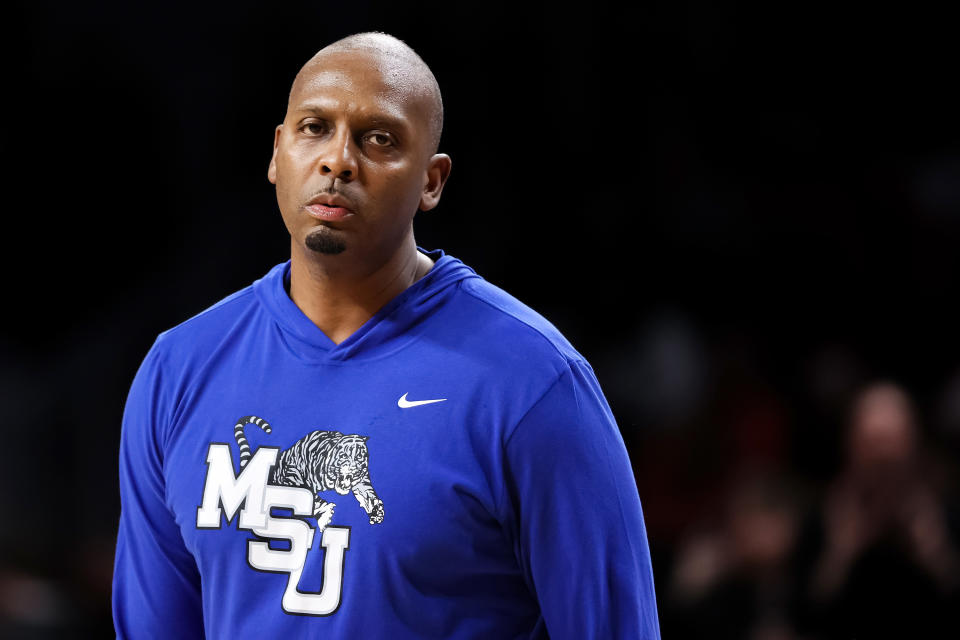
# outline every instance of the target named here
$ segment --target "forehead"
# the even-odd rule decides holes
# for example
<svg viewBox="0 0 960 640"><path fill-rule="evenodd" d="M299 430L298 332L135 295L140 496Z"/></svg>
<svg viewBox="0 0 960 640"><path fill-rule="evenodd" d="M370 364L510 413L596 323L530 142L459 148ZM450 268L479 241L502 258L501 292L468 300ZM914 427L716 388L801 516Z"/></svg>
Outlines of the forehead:
<svg viewBox="0 0 960 640"><path fill-rule="evenodd" d="M398 118L418 120L426 114L426 102L414 71L401 57L365 50L350 50L340 52L322 53L309 62L298 75L290 100L289 110L293 112L311 107L318 107L331 109L350 108L358 111L380 113Z"/></svg>

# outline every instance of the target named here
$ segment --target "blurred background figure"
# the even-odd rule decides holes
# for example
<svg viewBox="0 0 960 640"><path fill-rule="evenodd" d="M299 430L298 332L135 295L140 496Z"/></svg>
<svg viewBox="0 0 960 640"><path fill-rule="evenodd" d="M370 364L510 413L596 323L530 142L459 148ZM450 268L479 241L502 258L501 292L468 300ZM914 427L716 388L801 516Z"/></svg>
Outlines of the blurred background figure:
<svg viewBox="0 0 960 640"><path fill-rule="evenodd" d="M949 527L944 493L948 480L938 463L925 452L915 410L906 392L895 384L887 382L870 385L855 397L846 434L846 455L844 465L827 490L818 514L819 543L813 557L808 587L810 624L826 638L873 637L937 637L952 625L947 615L957 598L959 564L956 541Z"/></svg>
<svg viewBox="0 0 960 640"><path fill-rule="evenodd" d="M795 551L802 517L801 496L794 482L782 474L750 472L735 483L725 501L725 511L719 527L690 535L680 549L671 575L661 576L668 583L668 618L678 638L723 638L751 640L796 640L800 638L795 625L802 596L802 587L797 578Z"/></svg>

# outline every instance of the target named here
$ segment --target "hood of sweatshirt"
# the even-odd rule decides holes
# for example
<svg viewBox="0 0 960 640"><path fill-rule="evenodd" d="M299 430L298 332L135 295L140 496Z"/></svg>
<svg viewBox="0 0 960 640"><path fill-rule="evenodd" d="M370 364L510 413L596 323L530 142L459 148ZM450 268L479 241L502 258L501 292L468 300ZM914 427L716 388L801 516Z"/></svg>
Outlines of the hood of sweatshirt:
<svg viewBox="0 0 960 640"><path fill-rule="evenodd" d="M258 299L274 320L283 341L296 357L306 361L331 363L335 362L362 361L384 357L408 345L420 336L424 322L456 292L461 281L470 278L479 278L475 271L456 258L438 249L430 251L418 247L418 251L434 259L434 265L428 273L387 303L349 337L337 345L308 318L289 296L290 261L279 264L252 285Z"/></svg>

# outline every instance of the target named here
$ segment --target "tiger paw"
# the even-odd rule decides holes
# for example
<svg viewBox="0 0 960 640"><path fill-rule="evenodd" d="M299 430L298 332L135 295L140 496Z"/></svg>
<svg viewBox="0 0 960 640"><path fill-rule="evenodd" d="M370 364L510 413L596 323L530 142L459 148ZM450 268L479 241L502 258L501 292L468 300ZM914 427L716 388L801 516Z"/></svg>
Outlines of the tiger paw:
<svg viewBox="0 0 960 640"><path fill-rule="evenodd" d="M317 527L319 531L322 531L330 522L334 513L335 503L325 502L322 504L315 504L314 516L317 518Z"/></svg>
<svg viewBox="0 0 960 640"><path fill-rule="evenodd" d="M377 500L374 505L369 517L370 524L378 524L383 522L384 516L384 510L382 501Z"/></svg>

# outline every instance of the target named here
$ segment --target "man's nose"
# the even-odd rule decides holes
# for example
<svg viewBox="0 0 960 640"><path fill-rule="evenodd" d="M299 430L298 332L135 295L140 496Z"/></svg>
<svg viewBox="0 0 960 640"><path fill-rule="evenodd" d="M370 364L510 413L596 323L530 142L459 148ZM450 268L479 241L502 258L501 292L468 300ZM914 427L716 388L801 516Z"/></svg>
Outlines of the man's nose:
<svg viewBox="0 0 960 640"><path fill-rule="evenodd" d="M348 129L341 128L329 141L324 147L319 163L319 169L322 174L348 181L354 179L357 174L357 149Z"/></svg>

